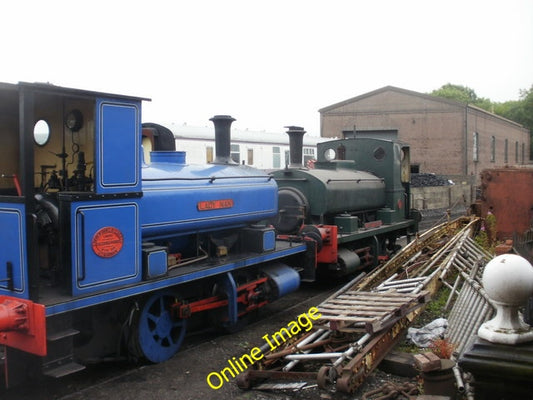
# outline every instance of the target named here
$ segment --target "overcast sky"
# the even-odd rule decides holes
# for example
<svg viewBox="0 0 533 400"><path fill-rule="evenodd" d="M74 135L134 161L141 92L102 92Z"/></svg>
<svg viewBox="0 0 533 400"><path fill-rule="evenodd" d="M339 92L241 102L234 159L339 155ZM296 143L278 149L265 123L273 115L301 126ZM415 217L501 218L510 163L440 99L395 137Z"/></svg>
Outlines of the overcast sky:
<svg viewBox="0 0 533 400"><path fill-rule="evenodd" d="M319 109L388 85L426 93L450 83L468 86L480 96L496 101L517 100L521 89L529 89L533 83L533 0L527 0L382 0L319 1L309 0L258 1L248 0L100 1L17 0L2 2L0 32L2 38L0 72L1 82L36 81L71 87L152 98L152 102L144 104L143 121L210 126L209 118L216 114L229 114L236 118L235 128L280 132L287 125L300 125L312 134L319 135Z"/></svg>

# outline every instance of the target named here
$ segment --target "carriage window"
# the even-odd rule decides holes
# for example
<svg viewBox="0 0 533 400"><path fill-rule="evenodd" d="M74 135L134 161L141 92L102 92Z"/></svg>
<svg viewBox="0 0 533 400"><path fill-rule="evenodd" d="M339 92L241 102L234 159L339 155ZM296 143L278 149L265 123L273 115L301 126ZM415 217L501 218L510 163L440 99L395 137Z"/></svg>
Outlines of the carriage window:
<svg viewBox="0 0 533 400"><path fill-rule="evenodd" d="M274 146L273 149L273 168L279 168L281 167L280 148L281 147Z"/></svg>
<svg viewBox="0 0 533 400"><path fill-rule="evenodd" d="M206 162L209 163L213 162L214 158L214 150L212 146L208 146L207 148L206 146Z"/></svg>
<svg viewBox="0 0 533 400"><path fill-rule="evenodd" d="M304 165L307 165L308 162L315 159L315 150L312 148L304 148L303 151L303 157L304 157L303 161Z"/></svg>
<svg viewBox="0 0 533 400"><path fill-rule="evenodd" d="M34 126L33 135L34 133L34 140L36 144L40 146L44 146L48 141L50 137L50 128L48 123L44 120L38 120Z"/></svg>
<svg viewBox="0 0 533 400"><path fill-rule="evenodd" d="M234 161L239 164L240 164L240 146L238 145L231 144L231 155L230 155L233 160Z"/></svg>

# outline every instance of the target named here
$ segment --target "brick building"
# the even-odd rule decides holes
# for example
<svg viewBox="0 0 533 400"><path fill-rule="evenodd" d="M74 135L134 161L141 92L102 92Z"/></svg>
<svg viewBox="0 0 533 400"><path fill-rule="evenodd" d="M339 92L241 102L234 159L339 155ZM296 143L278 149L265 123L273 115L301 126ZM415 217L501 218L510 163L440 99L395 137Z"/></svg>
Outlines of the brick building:
<svg viewBox="0 0 533 400"><path fill-rule="evenodd" d="M479 175L482 170L489 168L529 164L529 130L516 123L474 106L442 98L390 86L379 89L320 109L321 137L340 137L347 134L353 134L354 128L357 136L397 137L411 146L411 165L414 172L442 174L457 180L468 180L474 185L479 182Z"/></svg>

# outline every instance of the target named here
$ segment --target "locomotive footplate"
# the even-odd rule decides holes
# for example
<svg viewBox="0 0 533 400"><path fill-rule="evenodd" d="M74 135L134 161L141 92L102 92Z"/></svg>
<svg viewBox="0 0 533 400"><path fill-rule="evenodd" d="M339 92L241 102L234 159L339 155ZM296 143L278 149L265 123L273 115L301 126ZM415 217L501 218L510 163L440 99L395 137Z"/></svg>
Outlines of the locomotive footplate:
<svg viewBox="0 0 533 400"><path fill-rule="evenodd" d="M287 256L300 254L306 251L306 243L299 243L276 240L275 245L275 250L262 254L253 251L241 253L237 255L228 254L224 256L219 257L211 262L204 262L198 265L193 263L189 265L178 266L169 270L167 278L179 277L186 276L196 278L196 279L215 275L221 272L225 272L232 271L251 266L273 261ZM296 269L303 267L294 265ZM193 280L188 277L187 281Z"/></svg>
<svg viewBox="0 0 533 400"><path fill-rule="evenodd" d="M170 269L167 275L136 283L114 290L108 290L74 298L58 292L53 288L43 286L41 292L41 303L45 305L47 316L67 311L72 311L100 301L111 301L125 298L150 291L154 291L185 283L199 280L254 266L259 266L264 263L270 263L283 258L295 256L295 263L299 264L298 260L307 250L307 243L300 243L276 240L275 250L262 254L251 252L234 256L230 254L220 258L210 263L205 262ZM302 265L294 265L295 270Z"/></svg>
<svg viewBox="0 0 533 400"><path fill-rule="evenodd" d="M377 234L385 234L391 232L395 232L401 229L407 229L412 227L413 221L411 220L405 220L405 221L389 224L391 225L381 225L377 227L371 227L360 229L356 232L352 233L339 233L338 238L338 244L348 243L366 238L370 238Z"/></svg>

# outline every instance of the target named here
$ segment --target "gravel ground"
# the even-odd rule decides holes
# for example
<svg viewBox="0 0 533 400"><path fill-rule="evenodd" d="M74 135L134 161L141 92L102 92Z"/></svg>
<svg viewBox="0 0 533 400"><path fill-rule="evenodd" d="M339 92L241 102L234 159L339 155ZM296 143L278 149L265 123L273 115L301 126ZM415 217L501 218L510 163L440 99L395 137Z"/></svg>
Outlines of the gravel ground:
<svg viewBox="0 0 533 400"><path fill-rule="evenodd" d="M281 300L264 313L260 320L248 326L236 335L214 336L207 341L184 350L167 362L155 365L148 365L131 371L123 375L79 392L62 397L62 399L77 400L85 399L98 400L139 398L137 399L224 400L235 399L239 400L252 399L327 399L337 400L360 399L365 391L374 389L391 380L402 382L406 380L379 372L375 373L358 392L353 395L331 392L319 389L311 381L309 388L296 391L262 391L254 390L244 391L238 388L234 378L217 390L213 390L207 383L206 378L209 373L220 370L227 366L227 360L249 352L252 348L263 344L261 337L267 333L271 333L286 325L300 314L307 311L310 307L318 305L330 292L314 296L295 305L290 305L291 299Z"/></svg>
<svg viewBox="0 0 533 400"><path fill-rule="evenodd" d="M264 391L254 390L244 391L238 388L236 380L232 379L216 391L207 384L206 378L210 372L217 372L226 367L229 359L242 356L256 346L260 346L264 343L262 336L273 333L310 308L317 305L339 286L328 285L325 289L315 285L285 297L264 308L256 321L247 326L241 331L232 335L221 335L208 332L187 338L183 349L167 362L152 365L134 366L124 363L105 364L91 367L80 373L58 380L47 380L38 382L0 394L2 400L41 400L48 399L75 400L143 399L166 400L224 400L235 399L239 400L256 399L262 400L275 399L326 399L337 400L360 399L363 393L391 381L402 382L406 380L378 371L368 378L362 388L352 395L317 389L315 382L310 382L308 388L297 391Z"/></svg>

